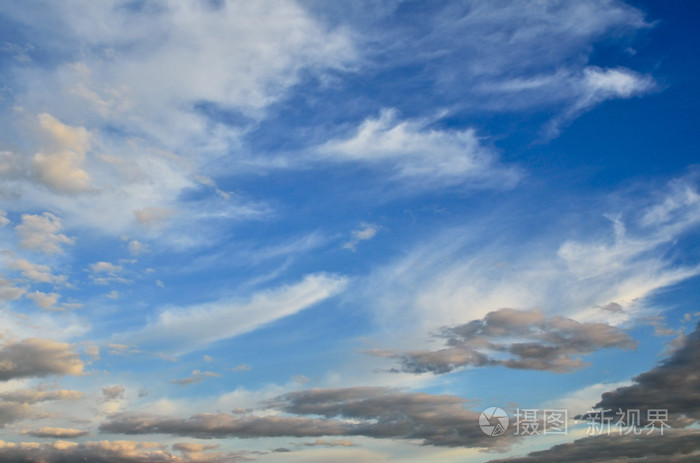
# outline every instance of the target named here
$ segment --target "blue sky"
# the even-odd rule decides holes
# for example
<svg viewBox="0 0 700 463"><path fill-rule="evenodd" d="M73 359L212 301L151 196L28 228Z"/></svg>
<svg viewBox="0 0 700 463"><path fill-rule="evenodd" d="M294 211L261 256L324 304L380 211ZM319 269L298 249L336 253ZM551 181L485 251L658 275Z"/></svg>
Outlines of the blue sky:
<svg viewBox="0 0 700 463"><path fill-rule="evenodd" d="M0 300L0 455L4 461L259 461L543 461L569 441L570 460L597 461L590 448L606 446L610 455L629 456L633 447L660 456L688 441L693 459L700 406L692 394L700 270L700 173L697 166L698 44L694 2L550 1L258 1L33 1L0 3ZM595 440L573 419L568 436L488 437L478 429L479 413L487 407L569 410L569 416L623 403L619 397L640 399L625 406L668 408L673 426L667 436ZM654 379L671 372L687 372L665 403Z"/></svg>

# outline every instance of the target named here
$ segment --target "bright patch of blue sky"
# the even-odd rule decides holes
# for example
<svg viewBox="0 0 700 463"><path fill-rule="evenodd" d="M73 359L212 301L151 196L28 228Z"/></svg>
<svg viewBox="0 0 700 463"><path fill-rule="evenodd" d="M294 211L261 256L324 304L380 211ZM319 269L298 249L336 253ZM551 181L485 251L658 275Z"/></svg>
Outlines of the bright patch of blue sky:
<svg viewBox="0 0 700 463"><path fill-rule="evenodd" d="M0 399L0 458L90 458L94 461L154 461L164 455L175 461L486 461L495 457L487 449L519 455L572 439L497 439L480 434L476 419L484 407L567 408L572 416L596 405L602 394L633 383L636 377L689 345L699 315L697 288L700 271L700 172L697 168L699 43L694 2L552 1L281 1L33 1L0 3ZM31 455L11 443L40 442ZM697 419L698 408L670 411Z"/></svg>

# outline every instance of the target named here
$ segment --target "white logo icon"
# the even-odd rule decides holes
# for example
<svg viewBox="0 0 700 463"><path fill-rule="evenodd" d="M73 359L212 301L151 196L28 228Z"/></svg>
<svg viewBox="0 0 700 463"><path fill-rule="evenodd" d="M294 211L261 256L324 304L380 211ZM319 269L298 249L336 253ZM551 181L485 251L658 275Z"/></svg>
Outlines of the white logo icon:
<svg viewBox="0 0 700 463"><path fill-rule="evenodd" d="M503 409L496 407L489 407L482 412L479 418L479 425L483 433L489 436L499 436L505 433L509 425L509 418L507 414Z"/></svg>

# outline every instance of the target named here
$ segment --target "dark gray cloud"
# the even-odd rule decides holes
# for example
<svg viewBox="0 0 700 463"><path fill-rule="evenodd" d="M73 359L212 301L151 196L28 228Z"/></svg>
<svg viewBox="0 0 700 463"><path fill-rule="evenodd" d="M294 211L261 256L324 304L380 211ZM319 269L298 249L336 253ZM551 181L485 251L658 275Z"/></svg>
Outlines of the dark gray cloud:
<svg viewBox="0 0 700 463"><path fill-rule="evenodd" d="M356 445L350 440L345 439L331 440L317 439L312 442L305 442L300 445L310 447L314 447L318 446L325 447L352 447Z"/></svg>
<svg viewBox="0 0 700 463"><path fill-rule="evenodd" d="M349 430L345 424L328 420L299 417L273 416L238 416L219 413L217 414L202 414L193 416L187 419L139 414L119 414L112 416L110 420L100 426L100 431L109 433L122 434L169 434L202 438L240 437L245 438L291 436L297 437L341 435Z"/></svg>
<svg viewBox="0 0 700 463"><path fill-rule="evenodd" d="M380 351L369 351L373 355L397 358L400 363L400 371L419 374L423 373L444 374L461 367L474 366L504 366L510 368L562 372L572 371L587 365L579 356L604 348L617 347L627 349L636 348L636 342L618 328L602 323L582 323L562 316L546 317L541 311L521 311L510 309L502 309L488 313L483 319L452 327L444 327L439 336L446 339L446 348L435 351L414 351L403 353Z"/></svg>
<svg viewBox="0 0 700 463"><path fill-rule="evenodd" d="M317 389L287 394L265 404L268 411L276 411L277 415L258 416L226 414L209 414L197 415L187 419L137 414L116 414L100 426L101 432L127 434L170 434L203 438L240 437L244 438L265 437L283 437L364 436L376 438L403 439L417 439L428 445L483 447L506 447L512 442L513 438L494 439L482 433L478 426L479 413L465 408L467 400L453 395L434 395L422 393L407 393L388 388L368 387L334 389Z"/></svg>
<svg viewBox="0 0 700 463"><path fill-rule="evenodd" d="M49 375L82 375L84 364L69 344L61 343L39 338L28 338L19 342L7 343L0 348L0 381L5 381L16 378L29 377L41 377Z"/></svg>
<svg viewBox="0 0 700 463"><path fill-rule="evenodd" d="M17 403L0 403L0 428L4 427L5 425L31 416L32 412L29 406L30 405Z"/></svg>
<svg viewBox="0 0 700 463"><path fill-rule="evenodd" d="M0 461L7 463L72 463L79 462L102 463L154 463L158 462L179 463L193 462L206 463L232 462L248 460L240 455L216 453L211 453L203 446L187 446L183 448L177 448L178 443L173 447L175 451L180 452L182 456L172 452L165 446L157 444L127 441L113 441L87 442L83 444L62 441L32 446L26 446L0 441Z"/></svg>
<svg viewBox="0 0 700 463"><path fill-rule="evenodd" d="M493 439L483 434L478 426L479 413L465 408L467 400L453 395L434 395L423 393L407 393L385 388L360 387L339 389L316 389L287 394L274 403L285 412L303 415L318 415L331 419L351 419L355 424L348 435L360 435L378 438L401 438L422 440L424 444L447 446L491 447L495 445L507 445L508 439Z"/></svg>
<svg viewBox="0 0 700 463"><path fill-rule="evenodd" d="M492 460L487 463L558 463L562 462L573 463L628 463L641 462L668 463L694 463L700 460L700 432L685 430L668 430L662 435L657 434L651 435L642 434L637 436L612 434L585 438L569 443L554 446L549 449L530 453L525 457L520 457Z"/></svg>
<svg viewBox="0 0 700 463"><path fill-rule="evenodd" d="M123 398L126 390L122 385L114 385L112 386L107 386L102 388L102 393L105 401L113 400L117 400Z"/></svg>
<svg viewBox="0 0 700 463"><path fill-rule="evenodd" d="M634 384L603 394L601 400L594 407L605 410L609 409L615 411L619 409L627 410L634 409L667 409L670 415L677 417L684 415L700 420L700 323L693 332L680 338L681 346L656 367L633 378Z"/></svg>
<svg viewBox="0 0 700 463"><path fill-rule="evenodd" d="M67 428L48 427L44 427L36 430L30 430L23 433L34 437L47 438L55 438L60 439L75 438L85 436L90 432L82 430Z"/></svg>
<svg viewBox="0 0 700 463"><path fill-rule="evenodd" d="M0 399L9 402L13 402L33 404L38 402L58 400L80 400L84 395L82 392L74 390L47 390L39 388L34 389L25 389L12 391L4 393L0 393Z"/></svg>

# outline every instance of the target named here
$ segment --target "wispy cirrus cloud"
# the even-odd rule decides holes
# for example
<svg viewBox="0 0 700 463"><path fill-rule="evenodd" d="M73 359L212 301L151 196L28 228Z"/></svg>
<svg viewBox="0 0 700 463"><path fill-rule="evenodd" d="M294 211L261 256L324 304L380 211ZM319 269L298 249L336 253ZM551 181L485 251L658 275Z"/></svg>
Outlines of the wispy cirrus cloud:
<svg viewBox="0 0 700 463"><path fill-rule="evenodd" d="M440 186L465 183L469 186L481 187L486 186L502 188L512 186L518 181L520 174L517 168L500 165L493 150L484 146L472 129L461 131L436 130L428 127L430 121L402 121L395 110L385 108L378 117L365 119L354 133L347 138L329 141L317 148L320 158L337 161L360 163L387 171L390 177L398 177L405 182Z"/></svg>
<svg viewBox="0 0 700 463"><path fill-rule="evenodd" d="M297 283L290 284L255 294L248 303L237 301L224 301L192 307L167 309L160 313L155 321L135 332L118 335L116 339L122 339L129 344L136 344L169 352L182 353L201 348L211 343L251 331L281 318L294 314L341 292L347 284L347 278L341 276L328 274L309 274Z"/></svg>

